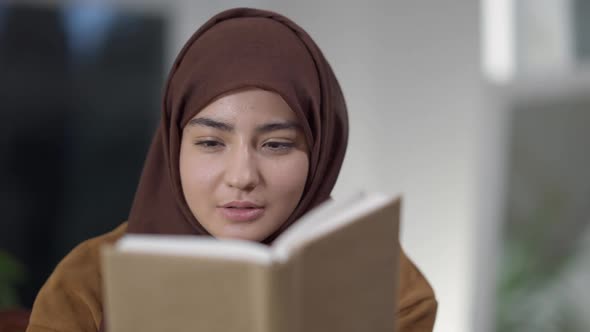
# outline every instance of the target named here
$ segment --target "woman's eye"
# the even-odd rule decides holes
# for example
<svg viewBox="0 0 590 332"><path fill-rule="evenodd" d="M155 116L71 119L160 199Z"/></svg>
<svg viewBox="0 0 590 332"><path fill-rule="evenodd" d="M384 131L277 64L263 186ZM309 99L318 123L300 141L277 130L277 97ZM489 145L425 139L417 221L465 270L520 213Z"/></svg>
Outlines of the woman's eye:
<svg viewBox="0 0 590 332"><path fill-rule="evenodd" d="M290 142L285 142L271 141L263 144L263 148L267 149L274 152L284 152L289 150L295 146L295 144Z"/></svg>
<svg viewBox="0 0 590 332"><path fill-rule="evenodd" d="M223 143L215 140L200 140L195 142L195 145L207 149L216 149L222 147L223 147Z"/></svg>

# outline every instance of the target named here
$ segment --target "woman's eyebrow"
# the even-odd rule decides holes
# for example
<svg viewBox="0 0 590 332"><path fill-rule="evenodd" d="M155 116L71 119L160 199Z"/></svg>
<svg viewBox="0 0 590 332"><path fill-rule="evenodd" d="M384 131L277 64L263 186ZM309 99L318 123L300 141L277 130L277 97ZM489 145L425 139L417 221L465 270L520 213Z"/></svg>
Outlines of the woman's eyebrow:
<svg viewBox="0 0 590 332"><path fill-rule="evenodd" d="M281 130L302 130L302 127L295 121L286 121L284 122L273 122L265 124L259 126L255 129L257 133L261 134ZM204 126L224 131L230 132L234 132L234 127L230 124L220 121L205 117L201 117L199 118L195 118L190 120L187 125L194 126Z"/></svg>
<svg viewBox="0 0 590 332"><path fill-rule="evenodd" d="M193 126L197 126L197 125L209 127L224 131L230 132L234 131L234 127L232 125L219 121L204 117L199 117L201 118L195 118L190 120L187 125Z"/></svg>
<svg viewBox="0 0 590 332"><path fill-rule="evenodd" d="M288 130L292 129L297 130L302 130L302 127L297 122L293 121L287 121L285 122L277 122L269 123L259 126L256 128L256 132L261 133L268 133L273 131L284 130Z"/></svg>

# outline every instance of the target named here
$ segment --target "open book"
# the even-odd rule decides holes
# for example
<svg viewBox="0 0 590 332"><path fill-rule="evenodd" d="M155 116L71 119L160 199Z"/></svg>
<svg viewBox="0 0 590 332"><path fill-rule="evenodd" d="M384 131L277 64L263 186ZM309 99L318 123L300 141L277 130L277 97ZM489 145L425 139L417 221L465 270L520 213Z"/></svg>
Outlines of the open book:
<svg viewBox="0 0 590 332"><path fill-rule="evenodd" d="M358 194L343 200L327 202L308 213L277 238L271 246L240 240L220 240L208 237L149 235L126 235L114 245L102 249L102 264L107 332L135 331L150 332L174 331L241 332L259 332L394 331L399 249L398 232L400 200L380 194Z"/></svg>

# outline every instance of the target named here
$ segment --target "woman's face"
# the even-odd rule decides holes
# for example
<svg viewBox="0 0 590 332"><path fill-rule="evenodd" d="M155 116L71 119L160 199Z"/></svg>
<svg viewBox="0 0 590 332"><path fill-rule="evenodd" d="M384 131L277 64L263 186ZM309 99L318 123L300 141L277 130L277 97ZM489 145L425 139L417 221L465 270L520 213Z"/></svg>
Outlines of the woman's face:
<svg viewBox="0 0 590 332"><path fill-rule="evenodd" d="M279 94L259 89L248 89L229 93L217 99L199 112L183 129L180 153L180 177L185 198L191 211L208 232L217 237L261 241L280 227L292 213L301 198L308 173L309 162L307 145L302 128L295 114Z"/></svg>

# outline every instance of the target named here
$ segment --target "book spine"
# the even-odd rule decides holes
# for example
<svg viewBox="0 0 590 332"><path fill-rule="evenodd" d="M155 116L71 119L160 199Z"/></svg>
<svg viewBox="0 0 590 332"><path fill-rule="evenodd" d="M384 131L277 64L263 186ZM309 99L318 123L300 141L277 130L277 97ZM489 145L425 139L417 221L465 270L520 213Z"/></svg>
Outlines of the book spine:
<svg viewBox="0 0 590 332"><path fill-rule="evenodd" d="M275 263L270 266L260 269L255 272L254 281L255 286L251 288L255 293L252 298L255 299L254 305L259 308L257 318L257 331L264 332L299 332L300 320L299 300L298 296L300 293L297 288L298 287L296 265L294 261L290 261L285 263Z"/></svg>

